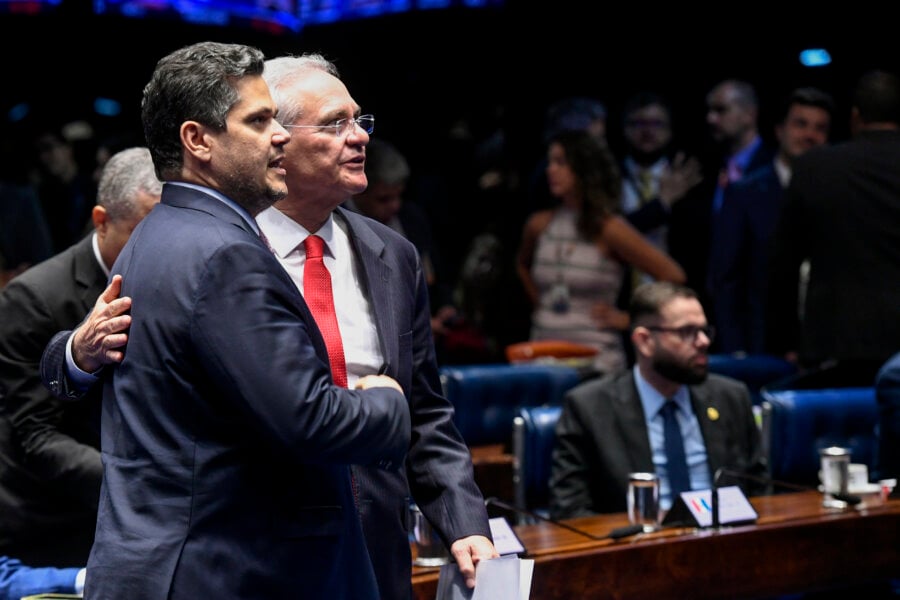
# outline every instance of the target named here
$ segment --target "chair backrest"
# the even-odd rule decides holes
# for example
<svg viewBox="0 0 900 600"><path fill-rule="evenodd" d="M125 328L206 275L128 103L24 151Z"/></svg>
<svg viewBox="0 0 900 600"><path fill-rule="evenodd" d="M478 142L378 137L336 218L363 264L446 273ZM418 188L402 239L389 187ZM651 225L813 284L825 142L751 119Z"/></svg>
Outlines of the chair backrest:
<svg viewBox="0 0 900 600"><path fill-rule="evenodd" d="M526 407L520 408L513 424L513 475L515 499L518 506L546 515L548 511L549 501L549 482L552 464L552 454L556 439L555 428L562 410L560 405L548 406ZM520 524L527 520L520 516Z"/></svg>
<svg viewBox="0 0 900 600"><path fill-rule="evenodd" d="M754 405L760 405L762 401L762 388L777 381L796 374L797 368L795 364L777 356L766 354L710 354L708 363L710 372L731 377L745 383L750 390Z"/></svg>
<svg viewBox="0 0 900 600"><path fill-rule="evenodd" d="M565 393L581 381L582 377L577 369L567 366L539 364L514 365L500 363L494 364L451 366L441 367L440 374L444 393L455 408L455 423L467 444L471 446L494 444L510 444L513 420L520 407L560 403Z"/></svg>
<svg viewBox="0 0 900 600"><path fill-rule="evenodd" d="M871 473L875 463L877 444L877 405L874 387L840 388L763 391L763 439L766 449L771 478L803 485L816 486L819 482L818 472L820 467L819 450L829 446L848 447L851 451L851 462L867 464Z"/></svg>

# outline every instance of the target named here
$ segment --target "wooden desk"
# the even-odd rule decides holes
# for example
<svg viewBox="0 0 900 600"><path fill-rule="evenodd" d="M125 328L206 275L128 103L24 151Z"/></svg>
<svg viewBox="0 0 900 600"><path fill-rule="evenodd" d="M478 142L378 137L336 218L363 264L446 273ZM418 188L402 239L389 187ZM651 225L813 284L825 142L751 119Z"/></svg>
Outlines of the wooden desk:
<svg viewBox="0 0 900 600"><path fill-rule="evenodd" d="M859 584L900 577L900 500L891 500L877 507L837 511L821 507L822 495L816 491L752 498L751 503L760 515L756 524L715 530L669 529L616 541L595 541L547 523L514 527L535 564L531 596L532 600L623 598L755 598ZM606 535L611 529L628 524L624 513L569 520L569 524L596 535ZM439 570L415 568L412 574L416 600L434 600Z"/></svg>

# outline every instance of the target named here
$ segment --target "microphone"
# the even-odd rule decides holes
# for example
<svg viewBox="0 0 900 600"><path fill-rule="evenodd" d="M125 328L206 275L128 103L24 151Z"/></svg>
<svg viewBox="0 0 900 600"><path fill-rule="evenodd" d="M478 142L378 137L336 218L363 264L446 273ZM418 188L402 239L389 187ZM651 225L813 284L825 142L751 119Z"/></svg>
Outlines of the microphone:
<svg viewBox="0 0 900 600"><path fill-rule="evenodd" d="M712 501L711 505L712 519L712 527L717 529L720 525L719 516L719 500L718 496L719 480L723 475L737 479L749 480L766 485L772 485L799 491L819 491L815 487L788 482L767 477L763 477L723 467L716 470L712 484ZM859 505L863 500L858 496L840 492L828 492L832 497L851 506Z"/></svg>
<svg viewBox="0 0 900 600"><path fill-rule="evenodd" d="M511 504L494 497L489 497L484 500L485 506L494 506L537 519L597 541L609 539L616 540L635 535L643 532L643 526L639 524L625 526L613 529L607 534L603 536L599 536L572 526L563 522L555 520L525 508Z"/></svg>

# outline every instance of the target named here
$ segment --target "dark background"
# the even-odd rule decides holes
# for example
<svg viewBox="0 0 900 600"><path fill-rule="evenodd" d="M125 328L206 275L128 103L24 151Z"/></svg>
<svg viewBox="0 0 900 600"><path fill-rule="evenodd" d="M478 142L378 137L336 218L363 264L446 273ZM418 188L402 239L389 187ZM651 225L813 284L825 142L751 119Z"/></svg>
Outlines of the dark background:
<svg viewBox="0 0 900 600"><path fill-rule="evenodd" d="M619 9L593 2L508 3L503 8L457 8L406 13L304 28L300 33L269 34L244 27L201 26L154 18L96 17L87 0L64 0L54 14L29 16L0 14L0 45L4 58L4 81L0 111L26 100L33 105L31 121L61 121L91 117L93 98L98 95L119 99L125 108L122 117L97 123L98 128L138 128L137 115L141 91L159 57L180 46L205 39L254 44L268 55L319 51L336 62L358 103L378 116L378 132L414 152L426 151L457 117L465 117L479 135L502 123L514 150L527 156L540 152L540 133L543 111L550 102L568 95L590 95L605 102L610 111L610 142L617 144L616 120L624 98L637 89L653 88L669 96L676 108L676 132L688 146L704 143L704 94L723 77L745 77L758 87L762 102L763 132L769 136L779 101L795 85L815 84L834 94L840 108L834 131L836 140L846 136L847 99L854 80L865 69L878 66L894 69L900 57L896 34L886 32L888 19L867 15L865 27L854 25L854 13L823 18L818 12L792 18L783 8L769 18L748 18L683 8L666 13L642 3ZM813 45L830 49L834 63L818 69L801 68L798 59L800 49Z"/></svg>
<svg viewBox="0 0 900 600"><path fill-rule="evenodd" d="M198 26L168 19L93 15L89 0L64 0L53 14L15 15L0 13L0 51L3 57L3 87L0 93L0 135L3 175L26 172L30 133L40 126L58 126L74 119L89 119L99 139L111 133L130 133L143 144L138 115L142 89L159 58L182 45L204 40L247 43L261 48L267 56L318 51L335 62L357 103L376 116L376 135L395 143L408 158L414 175L405 197L426 209L443 262L441 280L448 284L463 280L464 264L480 232L495 233L501 244L474 285L481 285L489 304L466 312L492 315L501 342L519 341L527 336L527 316L518 286L511 264L525 217L536 207L527 194L528 181L544 152L542 138L545 109L553 102L568 96L589 96L603 101L609 110L608 135L613 151L621 149L620 125L622 102L637 90L661 91L673 103L675 136L681 146L702 155L709 150L705 122L705 96L714 83L733 76L754 83L761 98L761 132L769 141L782 99L797 85L816 85L833 94L837 103L832 141L848 137L849 99L855 80L868 68L899 69L900 43L891 17L858 2L827 14L816 4L797 9L732 3L700 9L680 3L663 8L643 2L619 6L588 1L508 2L503 7L433 9L302 28L299 33L269 33L245 27ZM829 66L812 69L799 65L799 52L806 47L825 47L834 59ZM120 101L123 113L115 118L95 116L92 106L97 95ZM22 122L10 123L5 117L10 108L27 102L32 109ZM499 184L490 189L476 183L486 171L500 172Z"/></svg>

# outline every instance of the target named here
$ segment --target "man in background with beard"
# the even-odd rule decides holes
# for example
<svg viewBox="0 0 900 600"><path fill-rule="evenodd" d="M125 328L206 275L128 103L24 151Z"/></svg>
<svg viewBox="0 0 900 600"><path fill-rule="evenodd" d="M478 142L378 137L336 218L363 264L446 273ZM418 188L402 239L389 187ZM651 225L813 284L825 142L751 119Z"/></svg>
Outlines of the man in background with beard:
<svg viewBox="0 0 900 600"><path fill-rule="evenodd" d="M690 288L667 282L649 282L635 289L630 305L631 339L637 361L633 368L580 384L566 395L557 428L551 479L551 516L558 519L625 511L629 472L655 472L660 478L660 508L666 512L679 491L711 489L716 471L722 468L760 478L767 476L759 430L755 423L749 389L740 381L708 373L708 349L714 337L696 293ZM721 477L719 485L740 485L748 495L762 494L766 487L746 478ZM665 412L680 432L666 443ZM683 461L684 484L678 487L673 457ZM683 439L673 455L671 445L676 437Z"/></svg>

